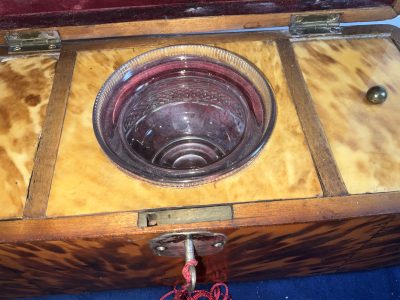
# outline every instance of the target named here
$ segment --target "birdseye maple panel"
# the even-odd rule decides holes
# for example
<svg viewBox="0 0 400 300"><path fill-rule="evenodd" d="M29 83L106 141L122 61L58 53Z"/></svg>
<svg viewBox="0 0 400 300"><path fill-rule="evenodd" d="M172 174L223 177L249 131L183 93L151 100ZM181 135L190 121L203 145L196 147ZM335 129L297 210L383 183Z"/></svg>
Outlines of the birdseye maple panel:
<svg viewBox="0 0 400 300"><path fill-rule="evenodd" d="M92 111L95 98L102 85L112 72L128 60L155 47L146 47L78 52L71 88L47 211L47 216L63 216L117 211L151 209L165 207L176 207L262 200L271 199L300 198L314 197L322 194L318 178L293 104L288 91L276 45L271 41L242 41L238 42L217 43L216 46L232 51L248 59L266 75L276 96L277 108L277 121L271 137L259 155L251 164L235 174L214 182L194 187L182 188L162 187L128 176L117 168L102 151L95 137L92 126Z"/></svg>

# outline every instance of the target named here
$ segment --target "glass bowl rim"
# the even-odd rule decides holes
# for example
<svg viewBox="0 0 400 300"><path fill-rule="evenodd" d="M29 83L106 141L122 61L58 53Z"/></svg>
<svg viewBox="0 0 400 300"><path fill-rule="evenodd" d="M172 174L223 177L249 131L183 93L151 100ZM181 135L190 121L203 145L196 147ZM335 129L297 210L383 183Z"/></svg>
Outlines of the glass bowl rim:
<svg viewBox="0 0 400 300"><path fill-rule="evenodd" d="M277 106L272 88L262 71L255 65L247 59L237 54L225 49L218 47L200 44L178 44L154 49L147 51L128 60L114 71L103 84L96 97L92 113L92 120L93 128L96 138L102 149L111 162L121 170L136 178L158 185L178 186L179 187L196 185L213 181L217 179L223 178L234 172L238 171L250 163L260 152L270 137L276 122ZM249 150L247 155L238 160L233 162L230 166L223 168L214 170L209 173L194 174L199 170L224 161L237 149L234 149L221 159L202 168L195 169L179 170L160 167L144 160L135 160L128 164L116 154L107 144L104 139L100 126L96 120L101 114L101 109L107 102L106 96L115 86L126 75L128 71L142 67L150 63L154 63L156 60L149 60L141 63L146 57L159 53L182 48L205 49L212 53L212 51L218 51L237 60L241 63L247 65L247 70L251 71L262 80L261 86L267 89L269 100L261 95L260 96L264 109L268 106L269 110L269 115L263 128L263 132L255 146ZM246 80L250 81L243 71L224 61L219 63L224 66L231 68ZM207 55L191 54L184 53L183 55L175 54L155 59L157 60L182 56L200 57L211 58ZM149 168L165 172L165 174L154 177L154 175ZM131 170L132 165L144 165L137 173ZM254 89L260 94L259 89L254 85ZM169 177L174 175L181 175L178 177ZM212 59L217 61L217 57ZM189 178L192 174L194 177ZM101 106L99 109L99 102Z"/></svg>

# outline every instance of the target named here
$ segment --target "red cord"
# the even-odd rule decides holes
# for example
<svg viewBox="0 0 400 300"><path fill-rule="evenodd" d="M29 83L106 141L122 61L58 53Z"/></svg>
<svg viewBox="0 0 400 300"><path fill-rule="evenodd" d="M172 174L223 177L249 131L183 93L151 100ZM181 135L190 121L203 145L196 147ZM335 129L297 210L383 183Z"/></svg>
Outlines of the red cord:
<svg viewBox="0 0 400 300"><path fill-rule="evenodd" d="M184 285L183 289L187 290L191 283L191 279L190 268L192 266L196 267L198 263L197 260L193 259L194 260L187 261L182 270L182 274L186 282L185 287Z"/></svg>
<svg viewBox="0 0 400 300"><path fill-rule="evenodd" d="M203 298L210 300L219 300L221 296L223 300L230 300L233 298L229 295L229 291L227 285L223 283L216 283L211 287L210 291L200 290L195 290L190 293L186 290L191 283L190 266L195 266L199 263L195 259L194 260L188 261L185 265L182 270L182 274L185 279L186 284L182 286L179 291L175 286L173 290L167 293L160 298L160 300L164 300L173 295L173 300L197 300ZM221 293L221 287L225 288L225 293Z"/></svg>

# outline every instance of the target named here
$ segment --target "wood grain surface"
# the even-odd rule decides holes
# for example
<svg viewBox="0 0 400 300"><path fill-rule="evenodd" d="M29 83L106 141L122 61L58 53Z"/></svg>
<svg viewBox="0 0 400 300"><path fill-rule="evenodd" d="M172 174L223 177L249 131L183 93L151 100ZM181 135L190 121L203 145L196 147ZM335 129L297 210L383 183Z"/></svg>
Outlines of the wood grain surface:
<svg viewBox="0 0 400 300"><path fill-rule="evenodd" d="M299 66L297 62L291 41L285 40L279 40L277 43L282 59L285 76L289 84L292 98L296 106L297 111L300 117L301 124L306 137L321 183L325 195L330 196L345 195L347 192L333 157L327 140L320 122L317 115Z"/></svg>
<svg viewBox="0 0 400 300"><path fill-rule="evenodd" d="M253 1L233 0L204 1L160 0L156 1L130 0L99 1L93 0L62 0L58 1L44 0L26 3L15 0L10 0L7 5L0 3L0 28L11 28L32 27L73 25L71 26L130 21L162 19L171 19L187 17L218 16L253 14L268 14L280 12L291 13L332 9L353 9L383 7L391 7L393 0L362 0L340 1L322 0L314 2L297 0L286 1L282 0Z"/></svg>
<svg viewBox="0 0 400 300"><path fill-rule="evenodd" d="M398 122L398 117L400 113L400 91L398 87L400 76L400 52L389 38L378 38L376 39L356 39L302 42L295 44L295 50L305 78L340 172L348 191L353 194L362 193L395 191L400 189L400 129ZM376 85L383 85L387 90L389 95L387 101L381 105L372 105L366 101L366 93L369 88Z"/></svg>
<svg viewBox="0 0 400 300"><path fill-rule="evenodd" d="M400 263L400 215L396 214L392 219L387 222L385 226L374 235L374 237L353 255L348 260L340 269L340 271L349 271L360 268L380 268L389 266Z"/></svg>
<svg viewBox="0 0 400 300"><path fill-rule="evenodd" d="M71 26L65 26L53 27L49 24L44 26L42 30L58 30L63 41L73 40L118 37L170 34L196 33L215 32L227 30L235 30L255 28L265 28L277 26L286 26L290 23L291 17L294 13L273 13L271 14L264 14L234 15L199 17L172 19L163 19L127 22L101 24L93 25ZM323 10L324 14L336 13L341 14L341 18L342 22L356 22L378 20L383 20L393 18L397 15L392 6L371 7L352 9L331 9ZM307 11L303 12L299 11L296 15L300 15L321 14L321 11ZM0 44L4 44L4 37L7 31L3 29L0 33ZM30 28L29 26L18 30L26 30Z"/></svg>
<svg viewBox="0 0 400 300"><path fill-rule="evenodd" d="M56 69L56 73L47 111L47 115L44 124L44 128L38 148L32 175L32 180L29 187L27 202L24 212L24 217L43 217L46 211L48 199L58 147L65 112L66 102L68 98L70 84L76 55L75 52L68 52L62 51Z"/></svg>
<svg viewBox="0 0 400 300"><path fill-rule="evenodd" d="M35 156L37 144L42 130L43 120L46 114L46 109L53 80L55 66L57 59L51 56L32 56L0 61L0 182L0 219L22 217Z"/></svg>
<svg viewBox="0 0 400 300"><path fill-rule="evenodd" d="M197 219L197 223L177 224L160 225L142 228L138 226L138 212L119 212L58 218L30 219L4 221L0 222L0 242L4 243L11 242L21 243L34 241L57 240L67 240L81 238L91 238L109 236L139 235L150 233L159 233L175 231L189 231L210 228L214 230L243 226L248 227L267 226L298 223L308 223L322 221L330 221L370 216L400 214L400 192L395 192L385 193L304 199L298 199L242 203L232 204L233 219L222 221L202 221ZM209 206L197 207L197 211L203 207L206 211ZM167 213L169 210L162 209Z"/></svg>
<svg viewBox="0 0 400 300"><path fill-rule="evenodd" d="M321 190L311 157L307 147L295 109L290 97L275 43L259 41L214 44L234 52L247 58L262 70L270 82L276 96L277 106L277 120L272 136L260 154L250 165L239 172L224 179L196 187L182 189L160 187L128 176L115 167L102 152L94 135L92 127L92 112L94 100L101 86L110 74L123 63L129 59L150 49L146 47L96 51L84 51L78 53L57 160L47 212L47 216L63 216L116 211L212 204L273 199L314 197L321 194Z"/></svg>
<svg viewBox="0 0 400 300"><path fill-rule="evenodd" d="M86 174L88 167L83 160L67 157L77 149L86 157L94 156L102 165L102 174L115 176L116 182L132 182L131 178L122 176L100 151L91 131L91 111L94 98L101 84L114 69L133 55L157 46L157 38L151 38L151 43L139 42L132 48L129 41L122 42L127 49L93 51L102 41L89 42L78 47L92 47L92 51L79 52L61 140L56 169L58 190L50 201L54 215L77 215L75 216L0 221L0 298L39 295L45 293L73 293L86 291L147 286L155 284L171 285L182 282L180 271L184 260L153 256L148 246L150 239L164 233L176 231L207 230L228 234L228 243L220 255L199 258L199 281L219 281L250 280L338 272L399 264L399 236L400 192L390 192L329 197L286 199L232 204L233 220L166 225L143 228L137 226L137 211L117 212L81 216L83 212L89 213L121 210L121 206L131 209L132 201L116 190L100 189L98 194L90 195L84 188L94 179L96 189L110 184L109 177L99 182L99 173ZM281 137L293 134L290 147L295 148L300 158L285 156L292 164L301 161L296 167L305 170L310 167L308 175L309 190L321 196L321 190L291 98L291 94L283 78L283 70L275 43L262 41L248 41L239 47L233 42L217 43L213 40L208 42L231 50L249 58L261 69L272 76L267 76L277 95L278 105L285 105L286 109L278 108L281 129L274 133ZM391 59L395 48L379 46L375 52L369 50L375 43L364 44L359 39L341 43L353 43L372 58L371 62L362 60L366 66L374 62L373 56L384 53L382 62ZM266 149L283 151L287 145L275 137L275 142L271 139ZM78 132L87 137L82 144L70 141ZM294 172L278 173L283 178L292 178ZM312 46L320 58L324 56L319 47ZM120 42L114 41L104 47L121 46ZM39 212L46 203L45 199L38 202ZM106 202L116 195L120 202ZM352 52L348 62L358 61ZM355 78L353 84L361 86L360 79ZM393 31L393 36L399 40L399 31ZM70 44L63 48L68 52L74 46ZM331 64L326 62L322 67L329 69ZM84 70L87 64L97 68ZM73 181L72 174L78 174L78 180ZM321 74L318 81L328 80ZM60 160L64 166L57 171ZM97 78L94 85L89 77ZM202 201L194 205L204 207ZM74 168L70 175L67 168ZM299 194L295 188L291 193ZM356 107L363 113L363 107ZM318 106L313 98L318 114ZM329 47L323 50L330 53ZM85 202L88 195L91 201ZM386 70L393 72L390 66ZM65 101L60 106L65 108ZM65 88L61 94L65 96Z"/></svg>
<svg viewBox="0 0 400 300"><path fill-rule="evenodd" d="M140 287L151 285L173 285L182 282L181 273L184 259L154 256L149 247L149 241L157 234L142 234L119 237L101 237L93 239L79 239L0 244L0 279L1 297L12 297L34 295L40 293L77 293L89 290L118 289ZM218 230L228 235L228 241L221 254L201 257L197 269L199 282L207 282L266 279L335 272L345 263L353 251L361 247L378 232L387 220L386 215L348 220L311 223L303 223L273 226L224 229Z"/></svg>

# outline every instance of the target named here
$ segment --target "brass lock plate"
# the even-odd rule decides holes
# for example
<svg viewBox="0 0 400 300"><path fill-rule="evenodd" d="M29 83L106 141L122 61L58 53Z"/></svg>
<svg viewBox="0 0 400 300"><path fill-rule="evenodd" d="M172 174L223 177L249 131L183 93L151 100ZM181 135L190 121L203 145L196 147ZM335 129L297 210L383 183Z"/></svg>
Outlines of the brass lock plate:
<svg viewBox="0 0 400 300"><path fill-rule="evenodd" d="M159 256L176 257L185 257L185 240L192 239L195 255L202 256L212 255L222 251L227 239L225 235L221 233L215 233L204 231L197 232L185 232L164 234L150 241L150 246L154 253Z"/></svg>

